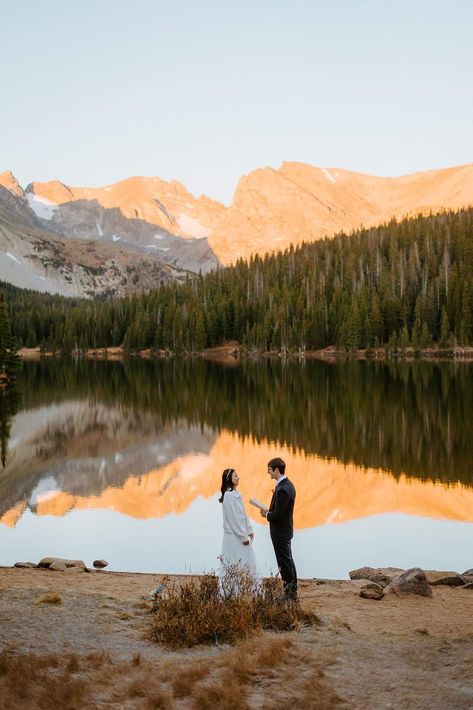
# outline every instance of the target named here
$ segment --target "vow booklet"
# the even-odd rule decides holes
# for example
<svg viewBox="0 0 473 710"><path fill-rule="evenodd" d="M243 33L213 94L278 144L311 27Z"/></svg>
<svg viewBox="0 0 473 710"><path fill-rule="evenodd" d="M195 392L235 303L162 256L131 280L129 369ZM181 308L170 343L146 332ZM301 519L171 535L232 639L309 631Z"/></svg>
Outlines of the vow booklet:
<svg viewBox="0 0 473 710"><path fill-rule="evenodd" d="M268 507L262 503L257 499L253 498L250 498L249 501L250 504L256 507L261 510L266 511L268 511Z"/></svg>

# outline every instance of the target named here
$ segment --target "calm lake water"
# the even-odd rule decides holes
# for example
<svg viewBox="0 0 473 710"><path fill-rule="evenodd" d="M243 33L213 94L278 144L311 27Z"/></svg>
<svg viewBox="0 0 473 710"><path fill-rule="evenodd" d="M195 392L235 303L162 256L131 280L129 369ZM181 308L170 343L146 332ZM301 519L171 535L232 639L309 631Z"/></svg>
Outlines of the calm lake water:
<svg viewBox="0 0 473 710"><path fill-rule="evenodd" d="M300 577L346 578L349 570L362 565L436 568L463 571L473 565L473 366L466 364L344 362L336 364L312 361L304 363L263 362L229 366L203 361L47 362L25 363L21 386L16 396L0 395L0 430L4 467L0 469L0 565L9 565L18 560L37 561L45 555L81 558L88 562L104 556L113 570L157 572L199 572L216 568L221 542L221 508L217 501L222 469L235 466L242 480L240 489L246 501L251 495L269 503L273 485L266 473L266 462L277 454L287 461L287 473L297 487L294 553ZM276 569L267 527L255 509L247 506L255 526L255 549L264 572Z"/></svg>

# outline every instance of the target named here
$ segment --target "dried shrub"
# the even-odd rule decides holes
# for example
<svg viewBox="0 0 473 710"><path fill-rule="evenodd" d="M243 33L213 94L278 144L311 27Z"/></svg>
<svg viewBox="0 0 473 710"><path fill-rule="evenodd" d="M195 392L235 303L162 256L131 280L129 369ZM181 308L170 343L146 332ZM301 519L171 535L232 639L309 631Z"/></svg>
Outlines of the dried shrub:
<svg viewBox="0 0 473 710"><path fill-rule="evenodd" d="M37 605L41 604L45 604L58 605L63 604L64 600L62 596L56 592L47 592L37 599L36 602Z"/></svg>
<svg viewBox="0 0 473 710"><path fill-rule="evenodd" d="M316 615L303 609L297 602L285 601L282 582L274 577L258 583L245 569L238 565L226 565L220 578L214 573L179 582L167 580L156 592L153 602L153 633L157 642L171 648L191 647L202 644L219 644L232 643L260 630L288 631L315 624L317 620Z"/></svg>
<svg viewBox="0 0 473 710"><path fill-rule="evenodd" d="M59 676L49 675L48 679L38 697L36 707L40 710L52 710L52 708L66 708L69 710L81 710L88 705L85 700L88 695L87 689L81 680L72 678L66 673Z"/></svg>
<svg viewBox="0 0 473 710"><path fill-rule="evenodd" d="M208 663L195 661L190 665L179 669L179 672L175 675L172 683L172 687L174 694L177 698L182 698L190 695L196 683L207 677L210 669Z"/></svg>
<svg viewBox="0 0 473 710"><path fill-rule="evenodd" d="M123 621L127 621L133 618L133 614L129 612L125 611L118 611L116 615L118 619L122 620Z"/></svg>
<svg viewBox="0 0 473 710"><path fill-rule="evenodd" d="M72 654L69 659L66 665L66 671L69 673L75 673L79 672L80 668L79 660L75 654Z"/></svg>
<svg viewBox="0 0 473 710"><path fill-rule="evenodd" d="M235 682L234 678L226 679L217 679L209 678L208 680L196 686L192 695L194 702L194 707L199 710L206 710L209 708L218 708L221 710L251 710L247 700L247 691L245 687Z"/></svg>
<svg viewBox="0 0 473 710"><path fill-rule="evenodd" d="M146 710L171 710L175 707L172 696L169 692L164 689L160 689L154 691L145 699L143 707Z"/></svg>

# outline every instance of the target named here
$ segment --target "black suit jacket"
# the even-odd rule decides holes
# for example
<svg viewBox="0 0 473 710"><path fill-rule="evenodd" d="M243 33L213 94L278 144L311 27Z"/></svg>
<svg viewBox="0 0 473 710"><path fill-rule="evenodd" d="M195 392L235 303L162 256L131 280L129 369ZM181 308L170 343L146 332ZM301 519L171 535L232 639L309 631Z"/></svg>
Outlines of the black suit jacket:
<svg viewBox="0 0 473 710"><path fill-rule="evenodd" d="M296 494L295 487L289 479L285 478L277 485L273 494L269 510L267 514L267 519L270 525L270 533L272 538L276 538L290 540L293 536L293 512Z"/></svg>

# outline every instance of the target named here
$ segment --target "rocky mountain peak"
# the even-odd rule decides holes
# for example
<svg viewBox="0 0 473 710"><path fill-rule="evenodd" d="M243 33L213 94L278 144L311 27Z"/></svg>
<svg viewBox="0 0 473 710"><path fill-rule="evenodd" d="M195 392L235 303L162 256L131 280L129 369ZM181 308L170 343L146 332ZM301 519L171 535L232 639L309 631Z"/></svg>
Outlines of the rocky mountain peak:
<svg viewBox="0 0 473 710"><path fill-rule="evenodd" d="M32 182L27 185L25 192L36 196L36 197L45 199L50 202L58 205L73 199L73 192L67 185L57 180L45 182Z"/></svg>
<svg viewBox="0 0 473 710"><path fill-rule="evenodd" d="M0 244L0 277L19 285L28 285L46 279L43 285L50 283L51 260L34 270L34 281L26 274L24 262L31 261L31 226L40 229L41 245L60 240L66 242L71 268L80 242L95 259L117 260L125 270L149 262L159 271L159 279L184 277L187 272L204 273L222 264L233 264L237 259L279 250L364 227L376 226L392 219L473 205L473 164L395 177L377 177L333 167L319 167L295 161L285 161L279 168L262 167L241 177L231 205L227 207L205 195L195 196L176 180L167 181L157 177L134 176L103 187L72 187L57 180L30 183L24 192L10 171L0 174L0 205L5 225L5 243L3 251ZM91 296L95 289L107 290L108 270L100 282L97 276L76 287L73 273L59 276L61 292L85 292ZM111 290L118 292L117 279L122 281L125 292L140 287L120 272ZM98 269L100 264L94 262L88 269ZM132 254L134 264L127 264Z"/></svg>
<svg viewBox="0 0 473 710"><path fill-rule="evenodd" d="M0 185L16 196L20 197L24 197L24 192L17 180L10 170L0 173Z"/></svg>

